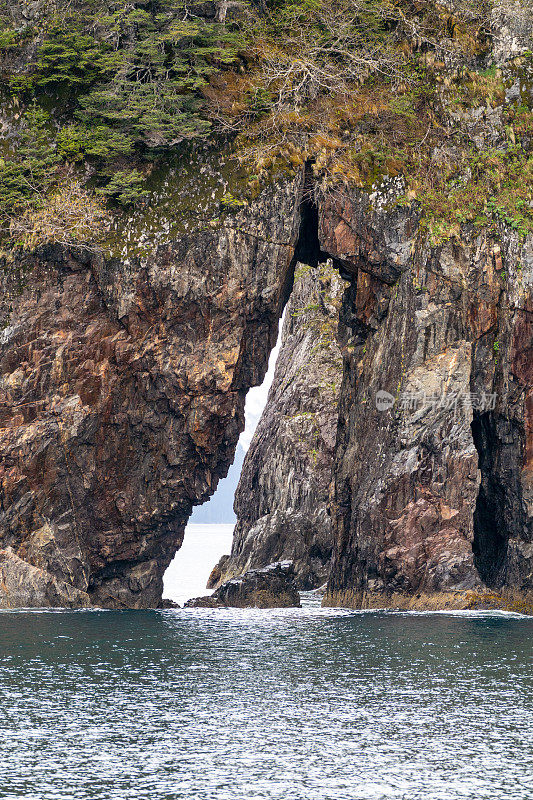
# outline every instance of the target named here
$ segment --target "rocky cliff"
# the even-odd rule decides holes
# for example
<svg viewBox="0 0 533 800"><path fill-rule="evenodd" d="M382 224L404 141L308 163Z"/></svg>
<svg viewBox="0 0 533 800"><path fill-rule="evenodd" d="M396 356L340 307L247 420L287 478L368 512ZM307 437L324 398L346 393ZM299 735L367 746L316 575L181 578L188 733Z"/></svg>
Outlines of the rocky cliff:
<svg viewBox="0 0 533 800"><path fill-rule="evenodd" d="M533 589L532 494L533 242L504 229L497 240L466 226L461 237L436 249L422 239L416 203L407 209L389 208L394 185L381 195L316 192L321 247L352 282L343 299L340 330L344 365L334 463L334 498L331 511L334 535L334 557L325 603L336 605L421 608L500 606L528 610ZM323 468L307 479L312 431L289 435L301 401L326 399L313 393L314 381L327 373L323 362L298 373L301 358L314 350L295 317L288 315L275 378L266 409L245 464L235 503L239 517L232 553L214 571L213 584L282 554L297 560L300 587L315 585L329 571L326 557L314 569L316 540L297 525L306 510L305 529L318 537L331 536L326 514L329 447L322 438ZM333 390L320 410L332 431L337 415L337 398ZM291 299L289 315L302 298L297 293ZM299 373L302 385L286 380Z"/></svg>
<svg viewBox="0 0 533 800"><path fill-rule="evenodd" d="M231 555L224 557L214 570L209 584L211 588L252 568L264 567L274 561L290 560L294 562L298 586L303 589L312 589L324 584L328 577L333 544L331 520L328 509L337 424L337 410L342 374L342 360L337 340L340 304L345 285L330 261L313 266L297 264L293 291L285 312L281 346L267 403L246 457L235 497L235 511L238 517Z"/></svg>
<svg viewBox="0 0 533 800"><path fill-rule="evenodd" d="M27 604L47 605L45 586L54 579L75 588L80 602L121 608L155 606L161 598L163 573L182 540L185 525L194 504L208 498L229 467L242 426L246 389L262 380L287 292L299 223L299 184L267 191L253 207L233 215L223 227L200 229L158 247L149 259L132 258L128 261L57 247L43 249L4 270L2 277L1 394L1 547L17 555L17 573L27 564ZM6 579L0 586L1 605L20 604L24 591L13 594ZM64 604L59 593L54 604Z"/></svg>
<svg viewBox="0 0 533 800"><path fill-rule="evenodd" d="M136 174L123 172L119 188L105 165L92 175L103 191L134 202L134 210L114 213L112 230L97 249L54 238L54 244L37 244L33 233L50 231L50 207L28 198L28 177L41 175L53 211L67 168L64 160L48 164L47 126L36 126L22 162L0 160L3 186L14 188L8 235L25 237L2 256L0 363L0 606L49 605L143 608L160 604L163 572L182 541L184 527L194 505L210 496L231 462L242 426L245 391L262 380L280 315L292 288L295 265L330 262L349 285L343 295L339 331L344 370L340 390L320 412L329 423L321 427L316 470L311 471L312 449L300 447L292 419L324 381L319 376L297 382L296 363L280 364L298 390L278 394L283 414L271 419L278 437L264 435L269 461L261 472L257 449L244 476L238 503L243 560L253 550L249 534L265 515L269 526L257 529L269 549L274 542L276 507L321 520L333 461L331 516L333 555L326 603L417 608L496 606L531 610L533 594L533 309L531 29L528 3L495 3L491 56L480 24L445 16L445 30L470 49L468 58L435 43L415 18L407 34L397 21L402 48L413 53L421 76L397 80L395 59L377 96L371 81L352 104L324 108L310 90L310 116L287 112L284 131L269 117L280 142L267 142L243 193L237 168L228 176L224 145L155 169L148 156L140 165L150 177L142 191ZM175 117L149 106L158 133L128 122L135 110L121 105L122 147L159 147ZM305 540L312 569L300 581L322 580L325 526L310 533L308 523L281 545L298 555ZM169 46L168 32L149 27L140 55ZM291 317L294 359L302 357L303 346L297 317ZM69 128L53 146L75 151ZM13 29L0 42L9 52L20 33ZM191 104L186 130L203 125ZM287 480L296 463L305 465L304 479ZM99 92L80 106L82 111L110 96ZM164 24L135 8L134 19ZM46 87L52 79L42 63L39 81ZM18 115L14 102L7 112L8 129ZM332 424L338 414L338 430L333 454ZM291 440L292 452L278 446L285 435ZM177 47L175 73L180 75L182 51ZM300 139L291 136L292 125L301 125ZM165 83L169 104L177 96ZM76 135L92 134L89 122ZM107 42L99 45L109 64ZM19 207L25 227L12 214ZM310 503L315 486L320 503Z"/></svg>
<svg viewBox="0 0 533 800"><path fill-rule="evenodd" d="M324 200L321 217L321 243L355 278L344 305L344 320L351 333L344 341L345 366L335 467L335 550L326 603L357 606L464 607L476 603L488 588L512 600L531 599L533 566L531 480L533 329L532 324L533 242L530 236L523 244L511 233L503 233L499 242L466 227L463 237L436 249L420 243L416 209L392 212L360 194L349 198Z"/></svg>

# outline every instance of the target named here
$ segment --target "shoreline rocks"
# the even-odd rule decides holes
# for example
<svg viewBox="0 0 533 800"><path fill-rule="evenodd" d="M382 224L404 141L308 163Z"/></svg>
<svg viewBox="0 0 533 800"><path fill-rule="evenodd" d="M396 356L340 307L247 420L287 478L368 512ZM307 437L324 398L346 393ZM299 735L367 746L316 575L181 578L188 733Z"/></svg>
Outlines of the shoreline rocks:
<svg viewBox="0 0 533 800"><path fill-rule="evenodd" d="M222 584L211 596L202 597L191 599L185 604L184 608L221 608L225 607L242 608L278 608L301 607L300 597L295 584L295 572L292 562L287 561L273 563L261 569L251 570Z"/></svg>

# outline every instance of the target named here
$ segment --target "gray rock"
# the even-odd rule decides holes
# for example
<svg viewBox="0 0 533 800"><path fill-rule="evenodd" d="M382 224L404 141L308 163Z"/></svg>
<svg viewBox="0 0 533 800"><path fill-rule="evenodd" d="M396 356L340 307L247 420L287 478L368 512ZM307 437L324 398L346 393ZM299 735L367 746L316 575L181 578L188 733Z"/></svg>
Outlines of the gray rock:
<svg viewBox="0 0 533 800"><path fill-rule="evenodd" d="M181 608L179 604L172 600L167 598L163 598L160 603L159 608L165 610L175 610Z"/></svg>
<svg viewBox="0 0 533 800"><path fill-rule="evenodd" d="M235 511L238 517L231 554L223 559L212 572L208 589L252 568L262 567L274 561L289 559L294 563L297 584L300 589L314 589L327 579L333 543L331 521L328 511L332 465L336 437L338 400L342 378L342 360L336 337L342 295L346 285L330 262L314 268L297 264L293 291L287 308L282 333L282 343L268 400L245 460L235 498Z"/></svg>
<svg viewBox="0 0 533 800"><path fill-rule="evenodd" d="M92 604L87 593L77 590L69 584L57 579L51 574L42 569L38 568L18 557L10 547L0 551L0 608L15 608L24 607L28 608L55 607L75 608L88 607Z"/></svg>
<svg viewBox="0 0 533 800"><path fill-rule="evenodd" d="M530 400L533 375L531 304L532 300L533 240L530 235L523 243L512 230L502 230L502 243L465 225L460 235L437 248L422 240L399 265L398 281L392 287L385 278L395 262L394 250L381 247L386 237L391 241L418 227L416 204L402 211L369 209L365 196L357 191L322 195L320 227L322 250L341 257L355 278L343 308L345 366L334 471L335 493L332 506L335 534L334 558L325 603L337 605L426 608L471 607L489 590L501 594L500 605L512 607L517 597L521 608L533 608L533 563L529 546L533 534Z"/></svg>
<svg viewBox="0 0 533 800"><path fill-rule="evenodd" d="M262 569L251 570L222 584L213 595L189 600L184 607L218 608L223 607L248 608L246 607L269 608L300 607L300 598L295 585L295 574L292 562L286 561L271 564Z"/></svg>
<svg viewBox="0 0 533 800"><path fill-rule="evenodd" d="M506 61L533 49L533 6L530 0L498 0L493 4L492 15L492 27L494 40L493 51L493 57L496 63L502 64Z"/></svg>

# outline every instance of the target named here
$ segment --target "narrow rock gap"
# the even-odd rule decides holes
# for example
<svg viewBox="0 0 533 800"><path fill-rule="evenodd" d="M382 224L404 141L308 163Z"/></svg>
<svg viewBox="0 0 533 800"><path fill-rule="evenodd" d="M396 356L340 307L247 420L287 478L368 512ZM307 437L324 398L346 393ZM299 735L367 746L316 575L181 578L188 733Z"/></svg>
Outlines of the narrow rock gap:
<svg viewBox="0 0 533 800"><path fill-rule="evenodd" d="M296 245L294 259L294 264L299 262L310 266L316 268L321 261L325 261L328 257L321 249L319 238L319 214L318 207L309 191L304 191L300 209L300 227L298 240Z"/></svg>
<svg viewBox="0 0 533 800"><path fill-rule="evenodd" d="M519 429L513 422L493 412L476 413L471 425L474 444L478 452L481 480L474 515L474 538L473 542L474 562L482 581L490 588L499 589L505 581L507 566L508 542L511 535L516 535L523 524L523 507L520 486L521 438Z"/></svg>
<svg viewBox="0 0 533 800"><path fill-rule="evenodd" d="M227 476L220 481L214 494L204 503L194 508L185 531L184 541L164 575L165 586L164 595L181 604L192 597L206 594L206 584L213 567L220 557L231 550L232 542L232 534L236 519L233 509L233 502L243 463L249 444L266 403L268 392L274 376L274 370L281 343L283 315L280 319L277 340L270 354L268 368L262 384L249 390L247 394L245 411L246 425L237 445L234 459Z"/></svg>
<svg viewBox="0 0 533 800"><path fill-rule="evenodd" d="M197 573L197 583L201 581L205 571L205 556L211 570L221 554L217 552L222 542L226 542L224 553L232 550L228 543L228 530L233 526L235 519L231 508L245 452L248 448L251 438L267 402L267 397L273 378L275 365L280 346L284 312L293 292L296 264L305 264L315 269L330 258L328 254L322 251L319 239L319 210L314 198L312 173L307 168L301 202L298 237L282 294L282 313L279 324L277 343L270 355L268 370L262 385L249 390L246 401L246 411L247 425L237 445L235 460L226 479L221 481L213 497L195 509L190 520L184 543L176 555L165 576L165 594L183 603L185 590L192 589L192 582L186 572ZM217 525L220 537L215 541L215 536L207 530ZM205 594L205 585L194 587L195 594ZM188 586L177 586L185 580ZM212 545L207 542L211 537Z"/></svg>
<svg viewBox="0 0 533 800"><path fill-rule="evenodd" d="M296 586L303 591L317 590L325 585L333 547L329 500L332 455L337 426L338 388L341 382L342 354L335 347L342 297L347 288L340 277L339 265L321 246L319 234L320 209L315 199L313 178L308 170L305 178L300 209L299 231L291 266L292 285L285 299L287 303L283 342L276 371L277 377L259 426L258 436L246 460L235 498L238 521L235 529L231 554L225 555L214 567L208 587L218 589L223 583L252 569L263 569L274 562L293 561Z"/></svg>

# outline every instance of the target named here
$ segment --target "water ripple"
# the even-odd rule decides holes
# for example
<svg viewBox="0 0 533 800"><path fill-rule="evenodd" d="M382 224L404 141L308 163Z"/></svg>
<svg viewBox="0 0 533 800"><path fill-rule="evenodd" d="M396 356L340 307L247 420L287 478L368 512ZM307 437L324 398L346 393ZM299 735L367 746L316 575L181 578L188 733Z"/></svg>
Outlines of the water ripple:
<svg viewBox="0 0 533 800"><path fill-rule="evenodd" d="M529 800L533 797L531 618L496 613L424 614L373 612L362 613L319 608L312 604L301 610L260 611L104 612L11 612L0 615L1 798L136 800L160 799L245 800Z"/></svg>

